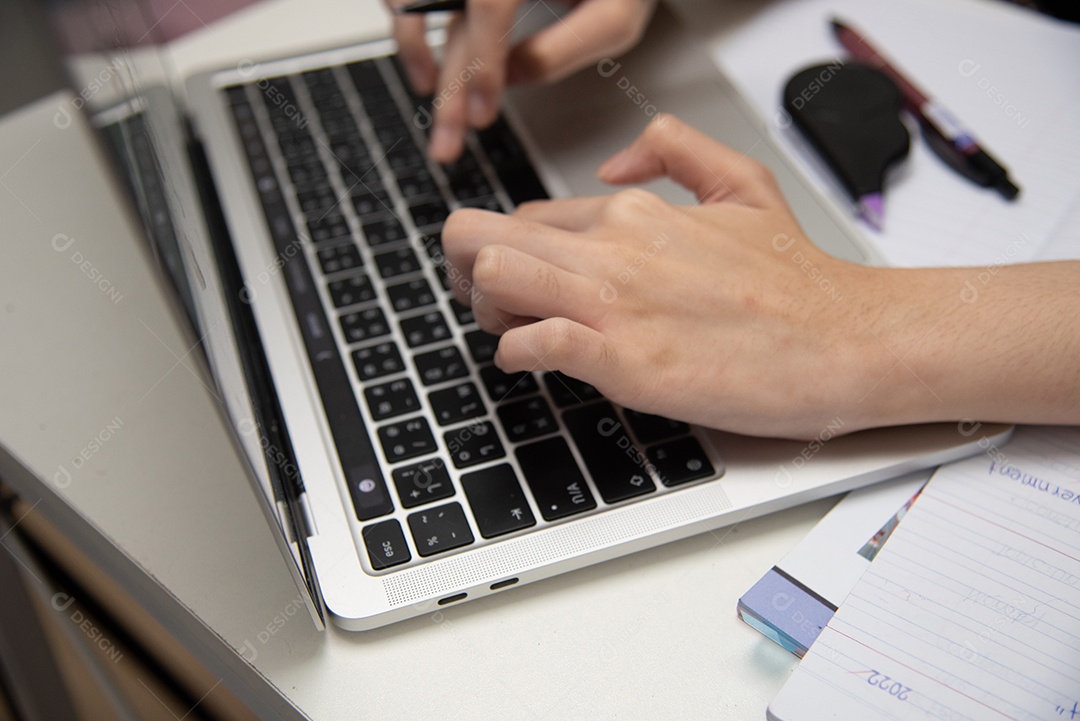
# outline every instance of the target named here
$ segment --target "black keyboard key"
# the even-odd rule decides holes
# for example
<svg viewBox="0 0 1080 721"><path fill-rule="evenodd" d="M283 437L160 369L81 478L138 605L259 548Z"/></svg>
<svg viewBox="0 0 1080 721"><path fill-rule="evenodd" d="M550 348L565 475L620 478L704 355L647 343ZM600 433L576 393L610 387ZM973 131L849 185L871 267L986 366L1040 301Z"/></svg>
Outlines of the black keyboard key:
<svg viewBox="0 0 1080 721"><path fill-rule="evenodd" d="M526 158L525 152L504 117L500 116L487 128L476 132L477 137L485 151L490 162L497 168L501 166L523 162Z"/></svg>
<svg viewBox="0 0 1080 721"><path fill-rule="evenodd" d="M331 141L331 147L338 143L344 142L359 143L363 141L357 125L350 112L346 107L340 111L324 113L319 117L324 131Z"/></svg>
<svg viewBox="0 0 1080 721"><path fill-rule="evenodd" d="M378 571L404 563L412 559L402 530L397 520L391 519L364 527L361 532L372 568Z"/></svg>
<svg viewBox="0 0 1080 721"><path fill-rule="evenodd" d="M440 198L432 198L425 200L421 200L411 204L409 210L415 224L418 228L433 225L441 225L446 219L449 213L449 209L445 202Z"/></svg>
<svg viewBox="0 0 1080 721"><path fill-rule="evenodd" d="M519 165L499 168L499 176L509 197L515 206L529 201L547 199L549 196L541 181L533 168L530 164L524 163Z"/></svg>
<svg viewBox="0 0 1080 721"><path fill-rule="evenodd" d="M516 451L517 459L542 516L549 521L555 520L596 508L596 502L565 440L557 436L520 447Z"/></svg>
<svg viewBox="0 0 1080 721"><path fill-rule="evenodd" d="M393 214L364 220L362 223L364 235L368 246L372 248L406 239L407 235L399 220Z"/></svg>
<svg viewBox="0 0 1080 721"><path fill-rule="evenodd" d="M461 478L461 482L481 535L485 538L492 538L535 525L535 519L512 467L508 463L465 474Z"/></svg>
<svg viewBox="0 0 1080 721"><path fill-rule="evenodd" d="M307 162L302 164L289 164L288 171L293 184L298 188L308 188L313 186L328 187L326 171L322 164L316 157Z"/></svg>
<svg viewBox="0 0 1080 721"><path fill-rule="evenodd" d="M567 411L563 415L563 419L602 497L610 504L655 491L655 486L648 472L650 463L629 437L611 404L605 402Z"/></svg>
<svg viewBox="0 0 1080 721"><path fill-rule="evenodd" d="M331 187L327 186L324 186L302 191L297 193L297 199L302 211L306 213L312 213L334 207L337 202Z"/></svg>
<svg viewBox="0 0 1080 721"><path fill-rule="evenodd" d="M663 484L670 487L715 475L715 471L707 455L695 437L689 436L671 441L648 448L647 455Z"/></svg>
<svg viewBox="0 0 1080 721"><path fill-rule="evenodd" d="M492 361L496 352L499 340L498 336L479 330L475 330L465 334L465 340L471 356L473 360L476 364L484 364Z"/></svg>
<svg viewBox="0 0 1080 721"><path fill-rule="evenodd" d="M471 381L450 388L430 393L429 400L439 424L445 426L486 415L486 408L476 386Z"/></svg>
<svg viewBox="0 0 1080 721"><path fill-rule="evenodd" d="M393 213L394 209L393 203L386 189L379 183L365 178L362 182L356 181L349 190L354 210L361 219L362 223L368 220L367 216L378 215L380 221L384 219L384 214ZM380 226L374 226L373 233L383 233L379 237L387 234Z"/></svg>
<svg viewBox="0 0 1080 721"><path fill-rule="evenodd" d="M469 370L459 350L454 345L436 350L417 354L413 360L424 385L429 386L469 375Z"/></svg>
<svg viewBox="0 0 1080 721"><path fill-rule="evenodd" d="M361 381L366 381L404 371L405 365L395 343L387 342L355 350L352 354L357 373Z"/></svg>
<svg viewBox="0 0 1080 721"><path fill-rule="evenodd" d="M451 292L451 283L445 265L437 265L435 269L441 287L447 292Z"/></svg>
<svg viewBox="0 0 1080 721"><path fill-rule="evenodd" d="M441 459L436 458L393 470L392 476L402 504L405 508L411 508L426 503L453 496L455 491L445 464Z"/></svg>
<svg viewBox="0 0 1080 721"><path fill-rule="evenodd" d="M471 307L465 306L455 299L450 300L451 309L459 325L466 326L476 321Z"/></svg>
<svg viewBox="0 0 1080 721"><path fill-rule="evenodd" d="M388 287L387 291L395 311L402 313L435 303L436 298L427 280L423 278L419 278Z"/></svg>
<svg viewBox="0 0 1080 721"><path fill-rule="evenodd" d="M649 445L662 440L688 434L690 430L688 423L672 420L661 416L624 409L624 415L638 441L644 445Z"/></svg>
<svg viewBox="0 0 1080 721"><path fill-rule="evenodd" d="M411 381L407 379L400 379L366 388L364 394L371 415L374 420L379 421L420 410L420 404Z"/></svg>
<svg viewBox="0 0 1080 721"><path fill-rule="evenodd" d="M336 214L327 214L308 219L307 226L311 240L316 243L342 238L351 237L351 232L344 217Z"/></svg>
<svg viewBox="0 0 1080 721"><path fill-rule="evenodd" d="M402 194L407 200L415 198L428 197L437 197L439 193L437 184L430 172L425 168L410 175L397 178L398 186Z"/></svg>
<svg viewBox="0 0 1080 721"><path fill-rule="evenodd" d="M427 235L421 234L419 241L432 261L435 265L440 265L444 264L446 260L441 241L441 233L435 232Z"/></svg>
<svg viewBox="0 0 1080 721"><path fill-rule="evenodd" d="M370 301L377 297L367 276L361 272L352 276L333 281L328 284L328 289L335 307L340 308L351 305Z"/></svg>
<svg viewBox="0 0 1080 721"><path fill-rule="evenodd" d="M558 407L563 408L582 404L602 397L595 387L590 384L570 377L560 372L550 372L544 374L544 382L553 400Z"/></svg>
<svg viewBox="0 0 1080 721"><path fill-rule="evenodd" d="M414 174L416 170L425 167L425 157L423 153L413 142L403 126L399 131L395 129L384 134L390 139L391 134L398 136L384 145L386 153L382 162L389 166L395 176L402 176ZM383 131L377 130L377 135L381 139L384 135Z"/></svg>
<svg viewBox="0 0 1080 721"><path fill-rule="evenodd" d="M407 247L381 253L374 256L374 260L379 273L382 278L387 279L407 274L418 272L421 268L420 262L415 251L410 248Z"/></svg>
<svg viewBox="0 0 1080 721"><path fill-rule="evenodd" d="M328 275L338 272L362 267L363 262L358 250L353 244L344 244L323 248L318 251L318 257L323 273Z"/></svg>
<svg viewBox="0 0 1080 721"><path fill-rule="evenodd" d="M546 400L541 395L523 400L501 404L497 410L498 415L509 440L516 443L557 431L558 426Z"/></svg>
<svg viewBox="0 0 1080 721"><path fill-rule="evenodd" d="M470 544L474 539L463 510L459 504L455 502L438 507L408 515L408 523L419 554L422 558Z"/></svg>
<svg viewBox="0 0 1080 721"><path fill-rule="evenodd" d="M444 433L444 439L455 467L464 468L500 458L505 457L505 451L493 426L488 422L482 421L451 431Z"/></svg>
<svg viewBox="0 0 1080 721"><path fill-rule="evenodd" d="M357 343L376 338L390 333L390 327L382 310L377 307L373 307L342 314L340 318L341 327L347 343Z"/></svg>
<svg viewBox="0 0 1080 721"><path fill-rule="evenodd" d="M431 454L437 450L436 443L426 418L418 417L409 420L401 421L380 427L378 433L385 454L389 462L394 463L423 455Z"/></svg>
<svg viewBox="0 0 1080 721"><path fill-rule="evenodd" d="M348 64L346 68L361 96L379 89L385 90L385 83L375 60L364 60Z"/></svg>
<svg viewBox="0 0 1080 721"><path fill-rule="evenodd" d="M413 348L448 339L451 333L440 311L433 311L423 315L402 320L399 324L409 346Z"/></svg>
<svg viewBox="0 0 1080 721"><path fill-rule="evenodd" d="M481 378L490 398L497 403L508 398L512 398L536 392L539 388L531 372L522 372L511 374L507 374L494 366L487 366L480 371Z"/></svg>
<svg viewBox="0 0 1080 721"><path fill-rule="evenodd" d="M349 185L354 179L350 177L354 170L361 168L365 170L371 168L372 162L370 154L366 146L360 138L355 138L344 140L339 140L331 143L329 148L333 161L342 171L342 179Z"/></svg>
<svg viewBox="0 0 1080 721"><path fill-rule="evenodd" d="M462 207L473 208L487 210L494 212L503 212L503 208L499 201L496 197L489 195L464 199L459 201Z"/></svg>

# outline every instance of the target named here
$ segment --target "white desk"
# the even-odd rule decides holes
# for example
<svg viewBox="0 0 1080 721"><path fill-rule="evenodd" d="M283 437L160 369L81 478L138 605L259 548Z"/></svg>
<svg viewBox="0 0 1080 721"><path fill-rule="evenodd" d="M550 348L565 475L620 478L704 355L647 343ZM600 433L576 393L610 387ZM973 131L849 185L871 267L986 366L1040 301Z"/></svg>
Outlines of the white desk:
<svg viewBox="0 0 1080 721"><path fill-rule="evenodd" d="M189 484L168 484L152 477L105 494L83 482L59 489L50 483L18 475L7 479L23 497L62 529L262 718L538 718L763 718L765 707L795 665L795 658L740 622L735 614L736 600L824 514L831 502L821 502L690 539L366 633L318 632L308 619L245 478L193 478ZM182 71L227 65L245 58L345 42L386 32L387 18L375 0L281 0L250 9L179 43L175 56ZM685 0L682 7L712 31L728 26L709 0ZM733 15L746 14L746 4L728 8Z"/></svg>

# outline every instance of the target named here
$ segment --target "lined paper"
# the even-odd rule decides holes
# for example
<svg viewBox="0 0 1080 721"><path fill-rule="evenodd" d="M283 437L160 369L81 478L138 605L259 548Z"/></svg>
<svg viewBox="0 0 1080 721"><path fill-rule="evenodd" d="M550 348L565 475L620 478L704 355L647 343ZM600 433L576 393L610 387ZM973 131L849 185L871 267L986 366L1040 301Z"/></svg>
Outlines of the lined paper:
<svg viewBox="0 0 1080 721"><path fill-rule="evenodd" d="M981 455L940 469L769 708L769 717L781 721L868 718L978 720L1080 719L1080 428L1023 428L1004 448L987 447Z"/></svg>

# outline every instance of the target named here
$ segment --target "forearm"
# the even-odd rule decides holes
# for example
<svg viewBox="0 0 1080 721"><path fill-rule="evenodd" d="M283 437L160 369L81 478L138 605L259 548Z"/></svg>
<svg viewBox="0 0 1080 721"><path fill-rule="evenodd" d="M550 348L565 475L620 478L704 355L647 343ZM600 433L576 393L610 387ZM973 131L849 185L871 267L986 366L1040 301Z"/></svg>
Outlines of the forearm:
<svg viewBox="0 0 1080 721"><path fill-rule="evenodd" d="M881 295L862 337L873 374L862 382L878 383L856 401L857 412L868 420L876 415L878 421L866 425L961 419L1030 423L1080 424L1080 261L1013 265L993 268L924 269L874 269L873 285L890 289Z"/></svg>

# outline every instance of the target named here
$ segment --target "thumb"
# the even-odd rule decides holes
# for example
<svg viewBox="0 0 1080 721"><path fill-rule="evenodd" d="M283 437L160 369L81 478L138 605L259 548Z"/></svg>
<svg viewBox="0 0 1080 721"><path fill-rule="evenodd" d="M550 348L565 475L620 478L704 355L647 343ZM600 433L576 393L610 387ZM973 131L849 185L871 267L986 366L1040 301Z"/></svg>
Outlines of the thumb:
<svg viewBox="0 0 1080 721"><path fill-rule="evenodd" d="M661 177L668 177L693 192L702 204L729 200L753 207L765 207L773 205L780 192L769 169L747 155L718 143L670 114L660 114L653 119L642 134L627 148L608 159L597 171L598 177L605 182L616 185L641 183Z"/></svg>

